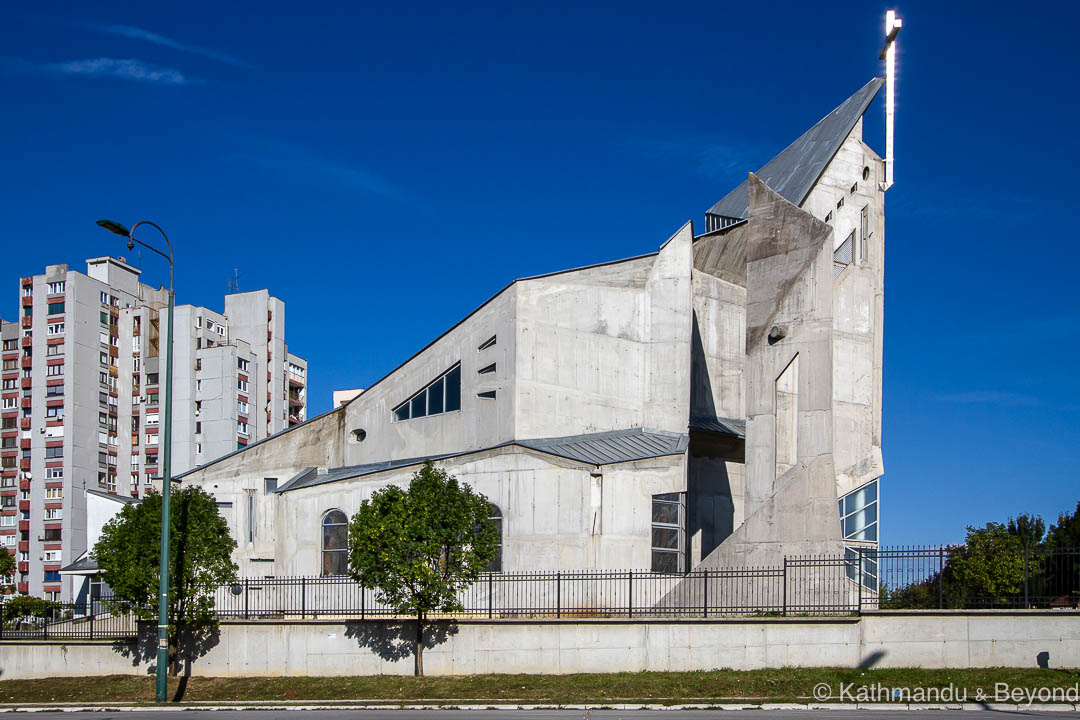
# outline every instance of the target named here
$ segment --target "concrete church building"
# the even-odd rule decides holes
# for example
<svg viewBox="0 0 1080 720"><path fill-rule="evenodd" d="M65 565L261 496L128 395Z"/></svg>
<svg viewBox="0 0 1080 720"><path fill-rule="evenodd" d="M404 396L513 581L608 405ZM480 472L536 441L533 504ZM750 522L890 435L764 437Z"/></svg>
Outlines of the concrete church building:
<svg viewBox="0 0 1080 720"><path fill-rule="evenodd" d="M344 523L374 491L388 484L405 484L426 458L488 496L501 525L502 549L496 566L503 571L648 568L677 572L703 567L779 564L784 556L877 545L877 479L882 475L881 422L885 162L862 141L862 117L884 82L875 78L710 209L700 235L688 221L652 254L515 281L347 404L184 474L180 482L200 485L215 496L239 545L235 558L245 576L335 574L345 570Z"/></svg>

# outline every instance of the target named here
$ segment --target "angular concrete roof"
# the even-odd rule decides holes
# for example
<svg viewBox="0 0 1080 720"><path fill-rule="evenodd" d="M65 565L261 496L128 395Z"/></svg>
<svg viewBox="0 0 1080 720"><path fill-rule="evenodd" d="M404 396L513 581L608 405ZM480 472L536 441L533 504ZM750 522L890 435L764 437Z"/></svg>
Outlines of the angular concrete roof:
<svg viewBox="0 0 1080 720"><path fill-rule="evenodd" d="M758 171L756 175L767 185L796 206L801 205L845 139L865 112L884 83L884 78L874 78L810 129ZM707 214L740 219L748 218L748 182L744 181L708 210Z"/></svg>
<svg viewBox="0 0 1080 720"><path fill-rule="evenodd" d="M429 460L433 461L469 455L505 447L517 446L592 465L603 465L680 454L687 450L688 435L661 431L635 428L623 430L562 437L511 441L487 448L448 454L395 460L329 469L324 473L319 473L316 467L307 467L275 491L280 493L332 482L360 477L396 468L418 465Z"/></svg>
<svg viewBox="0 0 1080 720"><path fill-rule="evenodd" d="M741 438L745 438L746 432L746 421L737 419L717 417L715 416L691 416L689 425L691 429L712 432Z"/></svg>

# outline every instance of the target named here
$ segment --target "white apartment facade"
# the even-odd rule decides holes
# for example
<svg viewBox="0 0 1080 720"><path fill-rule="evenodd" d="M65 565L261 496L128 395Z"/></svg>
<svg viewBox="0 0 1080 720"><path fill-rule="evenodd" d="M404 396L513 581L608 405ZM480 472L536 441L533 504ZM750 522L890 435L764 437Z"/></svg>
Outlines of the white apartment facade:
<svg viewBox="0 0 1080 720"><path fill-rule="evenodd" d="M0 546L16 555L15 592L59 600L71 599L71 583L59 571L87 551L87 491L137 498L160 481L163 446L168 292L139 282L140 270L115 257L88 258L85 275L62 264L48 266L43 274L19 278L19 320L1 327L3 364L0 397ZM302 420L306 411L306 361L289 355L284 340L284 303L263 291L226 296L226 314L186 304L175 309L173 474L179 473L283 429Z"/></svg>

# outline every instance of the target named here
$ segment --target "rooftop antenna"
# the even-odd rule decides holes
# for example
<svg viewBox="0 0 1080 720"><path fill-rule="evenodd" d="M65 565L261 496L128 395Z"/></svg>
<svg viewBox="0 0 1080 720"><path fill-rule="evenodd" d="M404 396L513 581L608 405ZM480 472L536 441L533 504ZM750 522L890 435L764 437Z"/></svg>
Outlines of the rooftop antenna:
<svg viewBox="0 0 1080 720"><path fill-rule="evenodd" d="M885 60L886 86L886 151L885 164L886 180L880 185L883 191L890 189L894 183L894 132L895 82L895 61L896 39L903 22L892 9L886 12L885 25L885 41L878 60Z"/></svg>
<svg viewBox="0 0 1080 720"><path fill-rule="evenodd" d="M227 294L231 294L239 292L239 279L240 275L238 272L238 268L234 268L233 276L228 279L227 284Z"/></svg>

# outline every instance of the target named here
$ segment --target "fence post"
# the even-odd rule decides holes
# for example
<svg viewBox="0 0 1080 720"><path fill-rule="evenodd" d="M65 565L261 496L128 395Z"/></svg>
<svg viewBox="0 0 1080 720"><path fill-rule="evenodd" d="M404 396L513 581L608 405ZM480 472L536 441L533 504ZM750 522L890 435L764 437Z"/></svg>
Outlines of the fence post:
<svg viewBox="0 0 1080 720"><path fill-rule="evenodd" d="M628 574L628 618L633 617L633 570L630 570Z"/></svg>
<svg viewBox="0 0 1080 720"><path fill-rule="evenodd" d="M785 555L783 559L784 563L783 568L782 595L782 616L786 617L787 615L788 576L788 557Z"/></svg>
<svg viewBox="0 0 1080 720"><path fill-rule="evenodd" d="M944 560L944 548L939 546L939 579L938 583L939 595L939 610L944 608L943 592Z"/></svg>
<svg viewBox="0 0 1080 720"><path fill-rule="evenodd" d="M90 639L93 640L94 638L94 610L93 605L91 600L89 623L90 629Z"/></svg>
<svg viewBox="0 0 1080 720"><path fill-rule="evenodd" d="M1024 605L1025 609L1030 608L1029 595L1029 545L1025 542L1024 551Z"/></svg>
<svg viewBox="0 0 1080 720"><path fill-rule="evenodd" d="M706 568L704 571L704 581L703 604L703 617L708 618L708 571Z"/></svg>
<svg viewBox="0 0 1080 720"><path fill-rule="evenodd" d="M248 588L249 580L245 576L244 583L244 615L245 619L249 619L249 595Z"/></svg>
<svg viewBox="0 0 1080 720"><path fill-rule="evenodd" d="M366 586L361 585L360 591L361 597L361 619L364 620L366 616Z"/></svg>
<svg viewBox="0 0 1080 720"><path fill-rule="evenodd" d="M862 609L863 583L863 547L857 547L858 559L857 575L858 597L858 603L857 614L861 616Z"/></svg>
<svg viewBox="0 0 1080 720"><path fill-rule="evenodd" d="M43 640L47 639L48 635L48 610L42 611L42 638Z"/></svg>
<svg viewBox="0 0 1080 720"><path fill-rule="evenodd" d="M301 619L305 619L306 615L306 576L301 576Z"/></svg>
<svg viewBox="0 0 1080 720"><path fill-rule="evenodd" d="M488 617L490 620L493 616L493 577L494 573L488 572Z"/></svg>
<svg viewBox="0 0 1080 720"><path fill-rule="evenodd" d="M556 579L556 594L557 614L557 618L561 618L561 571L557 572Z"/></svg>

